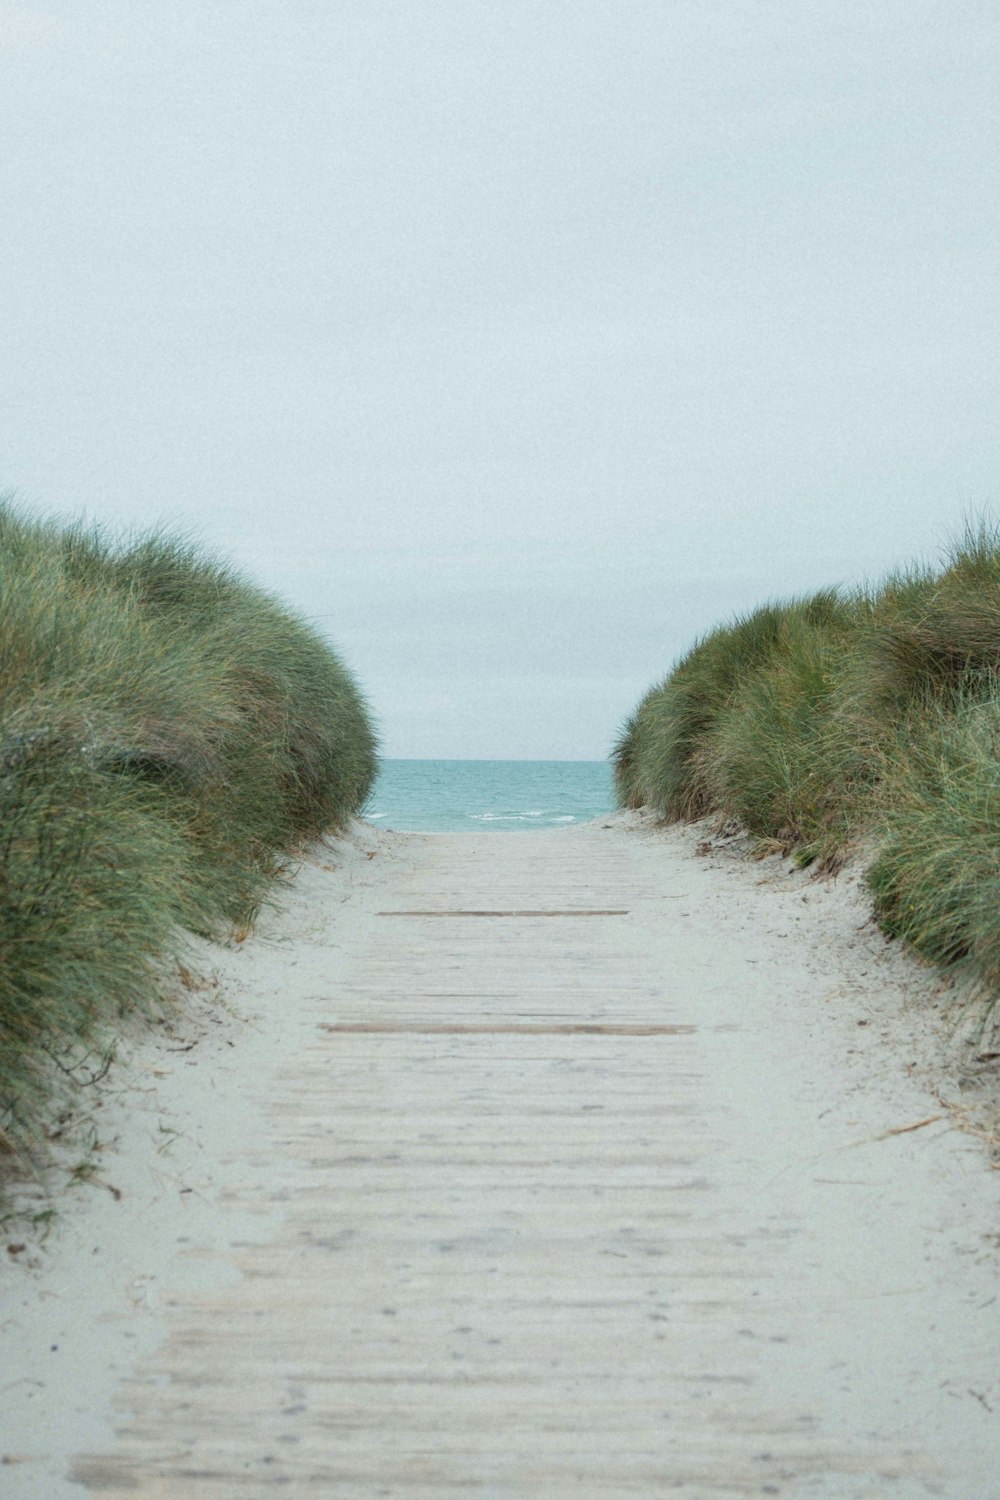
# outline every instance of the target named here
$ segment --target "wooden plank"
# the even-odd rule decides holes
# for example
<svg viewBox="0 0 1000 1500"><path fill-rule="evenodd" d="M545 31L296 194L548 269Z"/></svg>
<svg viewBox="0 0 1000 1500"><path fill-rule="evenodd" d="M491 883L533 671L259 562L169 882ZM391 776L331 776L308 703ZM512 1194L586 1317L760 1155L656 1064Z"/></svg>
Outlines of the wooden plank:
<svg viewBox="0 0 1000 1500"><path fill-rule="evenodd" d="M676 1024L672 1025L576 1023L549 1024L513 1023L500 1024L404 1022L366 1022L320 1023L320 1030L340 1034L459 1035L513 1035L558 1036L581 1035L646 1037L690 1034L696 1030L695 1026Z"/></svg>
<svg viewBox="0 0 1000 1500"><path fill-rule="evenodd" d="M512 910L435 909L425 910L382 910L376 914L381 917L431 917L524 918L590 917L627 916L631 912L623 909L593 909L572 908L559 910L538 910L534 909Z"/></svg>

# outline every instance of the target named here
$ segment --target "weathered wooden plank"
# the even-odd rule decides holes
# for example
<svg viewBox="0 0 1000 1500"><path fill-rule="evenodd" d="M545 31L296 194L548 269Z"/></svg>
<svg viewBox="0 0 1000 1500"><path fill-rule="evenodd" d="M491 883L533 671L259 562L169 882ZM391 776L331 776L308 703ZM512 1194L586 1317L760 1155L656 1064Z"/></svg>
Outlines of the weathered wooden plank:
<svg viewBox="0 0 1000 1500"><path fill-rule="evenodd" d="M498 910L431 909L427 910L381 910L375 914L380 917L418 917L437 918L460 917L497 918L539 918L628 916L630 911L622 909L599 909L569 908L553 910L526 909Z"/></svg>
<svg viewBox="0 0 1000 1500"><path fill-rule="evenodd" d="M693 1025L670 1025L607 1023L571 1023L539 1024L512 1022L504 1024L451 1022L453 1023L372 1021L368 1022L321 1022L321 1031L337 1034L457 1035L520 1035L553 1036L583 1035L647 1037L692 1034L696 1029Z"/></svg>

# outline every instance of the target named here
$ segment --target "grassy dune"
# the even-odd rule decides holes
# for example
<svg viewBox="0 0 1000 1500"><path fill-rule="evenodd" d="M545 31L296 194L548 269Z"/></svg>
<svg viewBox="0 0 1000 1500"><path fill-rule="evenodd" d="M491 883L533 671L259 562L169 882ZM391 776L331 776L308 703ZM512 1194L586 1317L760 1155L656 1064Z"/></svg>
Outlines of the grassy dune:
<svg viewBox="0 0 1000 1500"><path fill-rule="evenodd" d="M711 815L738 823L758 838L760 852L779 852L833 870L862 842L873 855L867 878L884 927L942 966L962 965L991 996L1000 993L1000 530L984 525L969 530L938 571L917 569L892 575L871 589L825 591L811 597L767 605L704 636L646 696L623 728L613 756L620 805L649 808L667 822Z"/></svg>
<svg viewBox="0 0 1000 1500"><path fill-rule="evenodd" d="M0 921L0 1148L19 1153L37 1142L61 1061L125 1010L150 1005L162 967L184 928L212 936L250 924L284 856L311 836L342 823L363 805L376 771L376 745L370 715L352 677L328 645L284 606L192 546L161 534L130 542L22 517L8 502L0 502Z"/></svg>

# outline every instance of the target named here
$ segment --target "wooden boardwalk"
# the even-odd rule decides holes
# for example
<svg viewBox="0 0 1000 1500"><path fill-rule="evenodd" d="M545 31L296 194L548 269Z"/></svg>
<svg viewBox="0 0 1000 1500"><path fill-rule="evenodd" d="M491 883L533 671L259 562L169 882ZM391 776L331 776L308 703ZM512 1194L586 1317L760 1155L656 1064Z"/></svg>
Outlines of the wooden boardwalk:
<svg viewBox="0 0 1000 1500"><path fill-rule="evenodd" d="M409 839L362 903L331 916L351 948L347 981L316 995L308 1042L277 1082L264 1132L281 1226L231 1250L242 1276L207 1297L179 1297L169 1309L166 1343L122 1389L115 1444L78 1459L73 1476L90 1496L170 1500L263 1500L267 1497L435 1500L460 1495L526 1500L686 1497L960 1497L907 1412L903 1375L891 1422L869 1408L868 1390L892 1375L897 1335L874 1338L867 1270L823 1270L823 1237L836 1218L808 1221L800 1204L762 1191L755 1167L772 1118L739 1001L712 983L712 943L672 948L662 890L654 889L643 847L592 835L495 835ZM866 1336L875 1346L873 1374L856 1369ZM843 1224L849 1259L862 1253Z"/></svg>

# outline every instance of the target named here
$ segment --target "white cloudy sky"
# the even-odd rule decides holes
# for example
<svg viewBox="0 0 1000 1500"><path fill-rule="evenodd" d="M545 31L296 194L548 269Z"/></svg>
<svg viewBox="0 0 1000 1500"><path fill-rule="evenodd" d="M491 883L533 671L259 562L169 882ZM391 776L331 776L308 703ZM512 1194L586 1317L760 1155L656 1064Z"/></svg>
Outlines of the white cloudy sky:
<svg viewBox="0 0 1000 1500"><path fill-rule="evenodd" d="M0 483L40 510L144 527L165 519L196 531L310 616L339 646L369 691L391 755L602 757L628 707L697 632L763 597L859 577L940 547L971 509L995 506L1000 492L1000 86L1000 10L972 0L169 0L0 3Z"/></svg>

